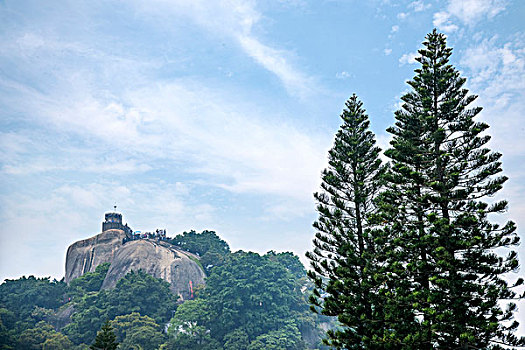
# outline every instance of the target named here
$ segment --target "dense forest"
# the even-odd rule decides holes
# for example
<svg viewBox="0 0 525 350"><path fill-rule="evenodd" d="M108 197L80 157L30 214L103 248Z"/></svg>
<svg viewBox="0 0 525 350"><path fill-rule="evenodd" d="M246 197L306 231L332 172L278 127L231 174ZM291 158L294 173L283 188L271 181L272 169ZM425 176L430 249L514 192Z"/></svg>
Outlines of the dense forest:
<svg viewBox="0 0 525 350"><path fill-rule="evenodd" d="M271 251L264 255L241 251L231 253L228 244L211 231L198 232L190 231L171 239L170 243L199 255L207 273L207 285L195 289L194 299L180 303L170 290L168 283L140 271L132 271L119 281L114 289L100 290L110 264L100 264L94 272L87 273L68 284L48 278L23 277L16 280L6 280L0 287L0 345L2 349L88 349L107 320L121 349L295 349L318 348L321 337L320 326L326 327L331 319L317 316L309 311L307 299L311 289L306 277L306 271L296 255L289 253L278 253Z"/></svg>
<svg viewBox="0 0 525 350"><path fill-rule="evenodd" d="M340 349L497 349L525 346L525 338L514 335L519 324L514 318L517 300L524 297L515 288L523 285L523 278L509 279L520 268L516 248L520 243L516 225L511 221L501 224L493 218L507 210L507 201L493 199L508 179L502 173L501 154L488 149L488 124L475 120L482 108L470 106L477 99L465 87L466 79L448 62L453 50L446 45L446 37L435 30L428 34L416 60L419 64L395 115L395 124L387 130L391 135L390 148L383 153L390 161L383 163L363 104L355 94L346 103L341 117L342 123L328 156L328 166L322 173L321 190L315 194L318 214L313 250L306 254L312 264L308 274L296 255L271 251L264 255L243 251L231 252L229 246L212 231L187 232L168 240L169 244L200 256L199 263L207 275L206 284L195 289L191 299L182 303L170 291L168 283L140 271L133 271L120 279L114 289L100 289L110 265L102 264L67 285L62 281L31 277L5 281L0 287L0 342L2 349L87 349L178 349L318 349L328 347Z"/></svg>
<svg viewBox="0 0 525 350"><path fill-rule="evenodd" d="M476 120L482 109L472 104L478 98L465 88L466 80L450 62L452 48L447 47L446 36L434 29L426 38L415 59L418 64L413 79L408 81L409 89L401 98L400 108L394 113L395 123L386 130L391 136L390 147L383 152L390 162L383 164L363 103L354 94L346 103L341 117L342 123L328 156L329 167L322 173L321 190L315 194L319 216L314 225L317 231L313 251L307 253L312 268L308 273L316 286L310 299L314 310L323 314L337 317L341 327L328 331L325 343L340 349L501 349L505 346L525 346L525 338L514 335L519 325L514 316L516 301L523 297L516 288L524 284L523 278L510 277L520 268L516 248L520 242L515 222L495 219L507 210L507 200L493 198L508 179L502 172L501 154L489 149L488 124Z"/></svg>

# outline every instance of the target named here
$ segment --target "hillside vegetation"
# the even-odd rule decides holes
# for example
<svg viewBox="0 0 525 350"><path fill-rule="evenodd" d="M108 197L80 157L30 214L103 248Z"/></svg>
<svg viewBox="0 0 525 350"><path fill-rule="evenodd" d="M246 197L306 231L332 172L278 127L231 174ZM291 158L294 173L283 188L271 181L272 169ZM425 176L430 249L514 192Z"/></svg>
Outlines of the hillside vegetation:
<svg viewBox="0 0 525 350"><path fill-rule="evenodd" d="M211 231L199 233L192 231L175 237L169 242L200 256L207 273L206 286L195 287L193 299L183 302L170 291L169 283L153 277L142 271L133 271L121 278L114 289L100 289L110 265L101 263L95 270L73 280L69 284L48 278L23 277L16 280L6 280L0 287L0 349L87 349L108 319L123 350L139 346L143 349L294 349L318 348L321 336L320 324L327 319L309 312L307 300L309 289L305 270L298 257L290 253L269 252L265 255L241 251L231 253L228 244Z"/></svg>

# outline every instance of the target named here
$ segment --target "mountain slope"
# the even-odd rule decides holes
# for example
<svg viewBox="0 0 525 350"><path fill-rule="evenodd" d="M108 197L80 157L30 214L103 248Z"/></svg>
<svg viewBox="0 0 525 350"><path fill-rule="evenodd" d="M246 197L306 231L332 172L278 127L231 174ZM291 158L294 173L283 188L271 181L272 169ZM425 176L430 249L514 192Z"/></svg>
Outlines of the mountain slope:
<svg viewBox="0 0 525 350"><path fill-rule="evenodd" d="M66 267L65 279L66 283L88 272L93 272L99 264L109 262L111 266L102 285L102 289L113 288L120 279L132 270L136 271L140 269L157 278L161 278L170 283L173 292L182 296L183 299L187 299L191 296L190 281L193 286L204 284L205 273L197 262L199 258L193 254L178 249L168 243L149 240L136 240L123 243L126 235L122 230L111 229L90 238L73 243L68 249L66 259Z"/></svg>

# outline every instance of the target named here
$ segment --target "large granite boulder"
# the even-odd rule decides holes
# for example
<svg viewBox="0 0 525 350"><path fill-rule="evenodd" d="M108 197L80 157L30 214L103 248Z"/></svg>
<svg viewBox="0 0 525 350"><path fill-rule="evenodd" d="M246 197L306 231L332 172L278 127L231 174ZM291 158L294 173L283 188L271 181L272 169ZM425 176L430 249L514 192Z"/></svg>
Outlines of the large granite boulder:
<svg viewBox="0 0 525 350"><path fill-rule="evenodd" d="M172 292L187 300L191 294L190 283L194 289L196 285L204 284L205 273L197 262L198 257L190 253L178 249L167 243L145 239L125 242L126 234L121 230L111 230L103 232L91 238L73 243L68 249L66 259L66 270L65 279L66 283L88 272L92 272L99 264L107 262L112 263L101 288L113 288L120 279L132 270L136 271L140 269L155 277L163 279L170 283Z"/></svg>

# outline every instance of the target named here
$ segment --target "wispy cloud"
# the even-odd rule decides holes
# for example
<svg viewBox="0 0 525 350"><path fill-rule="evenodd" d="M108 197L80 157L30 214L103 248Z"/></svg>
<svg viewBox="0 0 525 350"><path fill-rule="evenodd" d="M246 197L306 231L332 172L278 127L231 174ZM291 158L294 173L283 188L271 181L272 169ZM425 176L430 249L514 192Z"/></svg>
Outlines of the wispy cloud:
<svg viewBox="0 0 525 350"><path fill-rule="evenodd" d="M63 271L63 260L55 258L64 256L68 245L79 239L83 239L99 232L102 215L100 208L102 203L108 210L116 202L126 213L125 218L134 229L150 230L161 227L170 227L170 235L192 227L200 230L210 226L214 219L215 208L209 204L199 203L192 199L193 193L188 192L185 185L177 183L138 183L127 185L108 182L87 182L80 185L66 184L42 195L23 190L16 198L0 194L0 202L3 209L0 213L2 224L0 231L0 242L2 249L0 256L0 275L13 278L18 277L26 271L42 276L51 274L60 279L59 271ZM145 213L139 223L132 219L138 217L140 213ZM92 219L99 217L100 221Z"/></svg>
<svg viewBox="0 0 525 350"><path fill-rule="evenodd" d="M495 37L484 39L473 44L465 50L460 61L461 67L466 70L467 76L471 77L468 82L474 92L480 96L478 103L485 107L482 116L488 120L490 124L498 126L489 131L495 135L493 142L509 156L523 155L523 150L525 146L523 125L525 121L523 114L525 107L525 48L525 35L520 35L511 41L502 43ZM522 147L516 146L523 143Z"/></svg>
<svg viewBox="0 0 525 350"><path fill-rule="evenodd" d="M472 93L480 96L474 103L484 108L479 117L491 126L487 133L492 137L489 145L491 149L503 154L503 171L509 178L502 191L495 198L509 200L509 210L504 216L499 218L500 222L504 220L514 220L519 228L525 227L525 207L522 203L525 179L525 166L522 161L525 156L525 117L523 112L525 108L525 37L522 33L508 41L503 41L496 36L473 42L464 52L460 60L460 67L465 71L465 75L470 78L467 82ZM522 262L525 258L525 246L523 242L518 249L519 257ZM519 333L523 334L525 330L525 325L521 323ZM523 268L519 273L523 276ZM518 278L517 274L512 279Z"/></svg>
<svg viewBox="0 0 525 350"><path fill-rule="evenodd" d="M71 91L71 95L42 97L39 93L27 94L23 97L34 102L20 107L19 112L31 116L34 123L50 125L58 133L77 135L83 141L92 140L95 149L91 152L70 148L62 155L53 153L50 149L58 146L52 143L17 145L17 137L14 133L2 143L3 151L9 161L3 164L3 172L7 174L19 174L63 170L110 172L120 168L122 172L147 171L156 167L159 160L188 161L187 170L211 175L222 174L216 181L216 185L237 192L255 191L261 193L278 193L295 197L302 197L303 188L313 188L319 166L324 158L322 142L282 122L268 123L268 119L254 113L251 106L229 100L231 97L197 84L192 87L187 80L130 91L111 102L97 99L93 91L86 89ZM50 152L45 156L31 156L32 148L46 147ZM106 151L107 147L117 150L122 158L134 154L132 158L119 159ZM303 169L299 173L293 169Z"/></svg>
<svg viewBox="0 0 525 350"><path fill-rule="evenodd" d="M446 32L451 33L449 32L454 32L459 28L456 24L452 23L450 19L451 17L450 13L449 13L445 11L441 11L434 14L433 19L433 25L443 31Z"/></svg>
<svg viewBox="0 0 525 350"><path fill-rule="evenodd" d="M408 8L413 9L414 12L420 12L424 11L429 8L433 6L432 5L430 2L426 2L422 0L418 0L411 2L408 6Z"/></svg>
<svg viewBox="0 0 525 350"><path fill-rule="evenodd" d="M406 53L402 55L399 59L399 61L400 65L411 64L415 64L418 62L414 59L417 58L419 56L418 52L409 52L411 53Z"/></svg>
<svg viewBox="0 0 525 350"><path fill-rule="evenodd" d="M409 13L407 12L401 12L397 14L397 18L401 20L402 20L406 19L409 15Z"/></svg>
<svg viewBox="0 0 525 350"><path fill-rule="evenodd" d="M210 30L216 35L221 35L236 41L244 52L256 62L280 79L287 91L293 95L303 98L311 95L313 87L318 86L313 77L302 71L291 62L294 56L292 53L263 42L254 34L254 28L260 21L263 16L256 10L256 1L242 1L238 0L210 2L201 0L182 0L171 2L160 0L153 0L154 6L140 2L136 2L136 6L147 13L153 13L157 16L163 16L167 13L176 13L192 19L201 26Z"/></svg>
<svg viewBox="0 0 525 350"><path fill-rule="evenodd" d="M449 0L445 11L441 11L434 14L434 19L433 24L440 29L446 32L453 32L458 29L458 25L454 23L454 19L458 19L461 23L471 27L484 19L491 19L501 12L505 10L508 2L505 0Z"/></svg>
<svg viewBox="0 0 525 350"><path fill-rule="evenodd" d="M345 71L341 71L336 74L336 78L339 79L347 79L351 78L352 75L349 72Z"/></svg>
<svg viewBox="0 0 525 350"><path fill-rule="evenodd" d="M410 16L415 14L416 13L424 11L432 7L432 4L427 1L428 2L426 2L422 0L416 0L409 3L406 8L406 11L397 13L397 17L398 19L403 21L404 20Z"/></svg>
<svg viewBox="0 0 525 350"><path fill-rule="evenodd" d="M281 220L285 205L277 208L275 203L285 203L301 216L312 210L311 194L317 187L331 137L310 129L297 118L284 117L279 105L268 103L270 97L243 90L248 84L224 82L222 78L209 78L201 69L219 69L209 65L211 59L201 61L201 46L185 36L190 30L210 48L229 46L228 52L260 76L274 78L289 92L282 97L299 104L302 98L318 92L319 84L294 64L295 54L257 35L262 19L253 2L157 1L146 4L138 1L125 3L118 11L138 27L137 32L120 28L113 11L99 12L107 3L85 7L86 14L68 6L41 8L33 20L21 21L0 12L7 29L1 33L0 62L3 68L0 74L0 104L3 108L0 139L1 223L0 237L2 277L15 277L21 271L59 276L63 261L55 256L62 256L70 242L99 232L99 223L92 220L116 201L130 218L138 218L143 226L166 225L172 230L197 229L224 227L225 217L245 198L265 199L256 211L273 215L275 220ZM30 267L31 256L42 262L37 269ZM233 242L249 247L248 240L243 236ZM97 17L97 25L88 19L91 15ZM217 66L230 64L229 57ZM136 40L137 35L146 36L146 40ZM261 214L249 214L257 221ZM38 253L44 244L46 254ZM6 269L15 264L21 269ZM231 64L224 71L237 68ZM67 26L58 18L66 18ZM21 233L13 239L12 232Z"/></svg>
<svg viewBox="0 0 525 350"><path fill-rule="evenodd" d="M305 98L312 95L312 90L315 85L313 78L308 76L296 69L288 62L287 55L284 51L275 49L261 43L260 41L249 35L239 35L238 38L240 44L247 54L269 71L275 74L282 82L288 91L300 97Z"/></svg>
<svg viewBox="0 0 525 350"><path fill-rule="evenodd" d="M505 0L449 0L447 11L464 23L468 25L473 25L485 18L490 19L506 9L507 1Z"/></svg>

